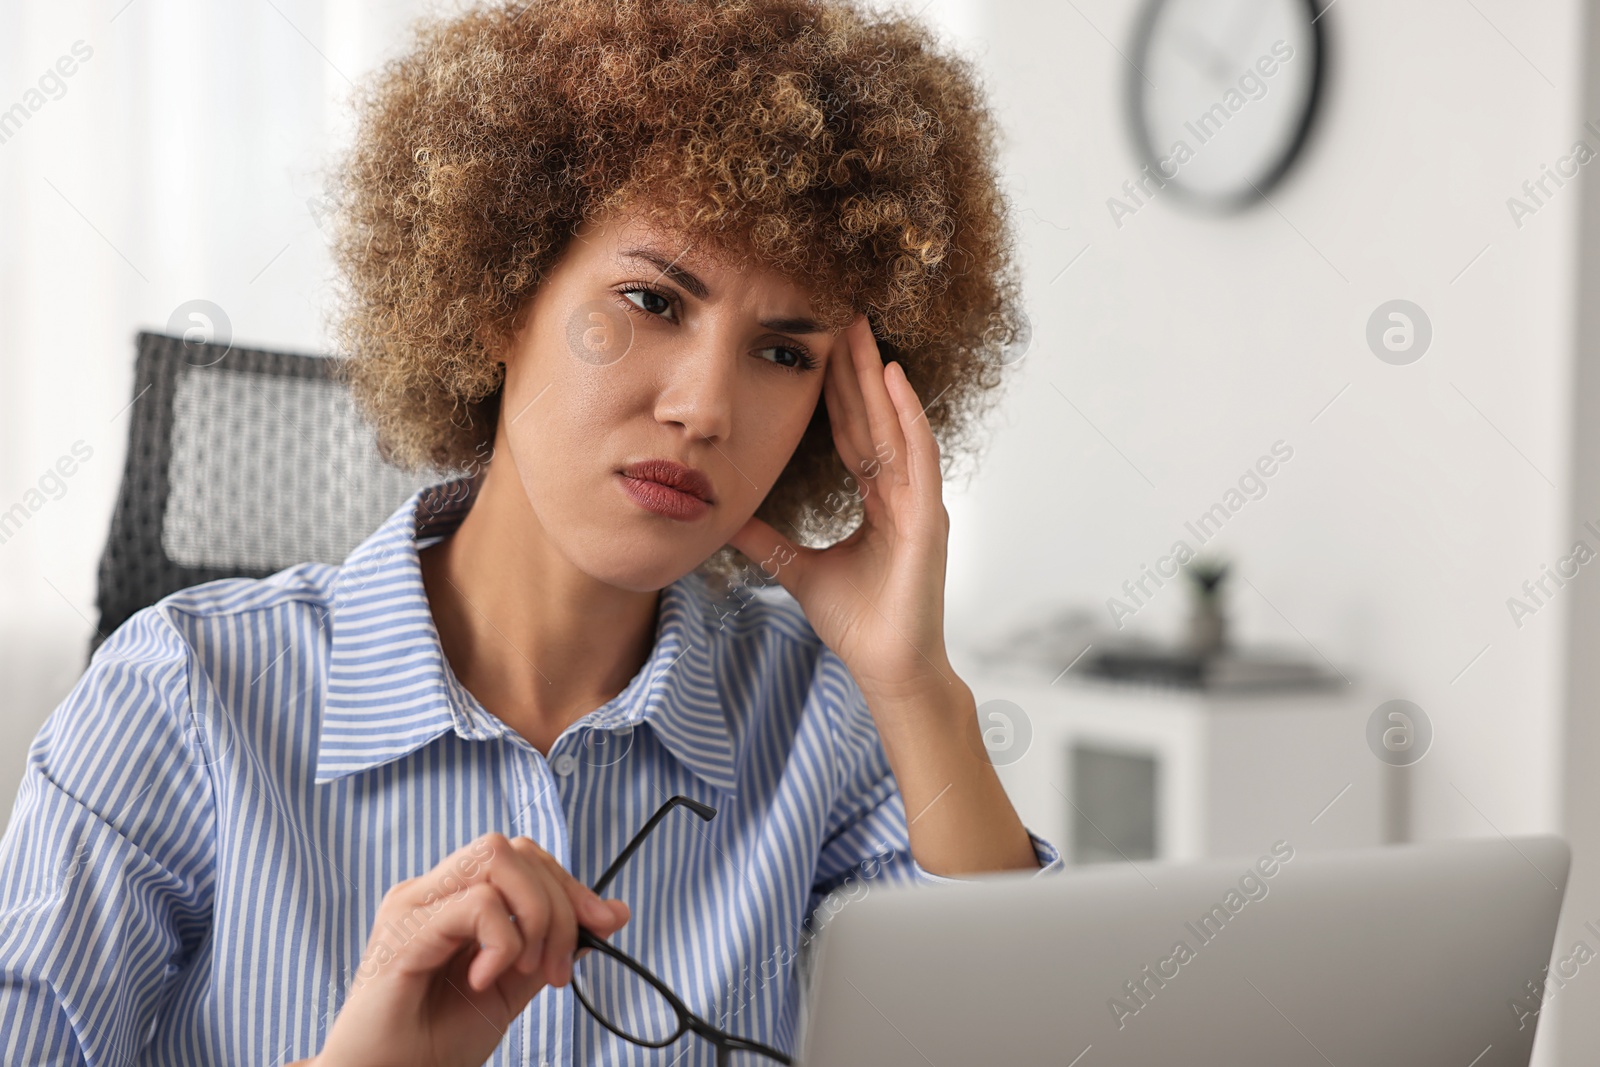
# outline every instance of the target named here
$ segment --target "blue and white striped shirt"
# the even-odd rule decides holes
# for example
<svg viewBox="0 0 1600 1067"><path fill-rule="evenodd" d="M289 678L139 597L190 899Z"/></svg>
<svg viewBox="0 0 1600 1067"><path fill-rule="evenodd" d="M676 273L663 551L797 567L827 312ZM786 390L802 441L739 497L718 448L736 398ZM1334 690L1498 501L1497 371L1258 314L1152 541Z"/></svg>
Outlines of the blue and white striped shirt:
<svg viewBox="0 0 1600 1067"><path fill-rule="evenodd" d="M619 695L567 727L544 755L480 704L457 680L443 654L421 579L418 550L450 534L470 507L479 482L459 477L418 490L339 566L308 562L260 580L224 579L182 590L137 613L110 635L29 747L24 778L0 848L0 1064L279 1065L316 1054L351 984L384 893L490 830L530 837L589 885L663 801L681 792L718 810L710 822L676 810L655 830L605 893L628 901L632 917L612 941L655 971L695 1010L735 1033L793 1051L802 992L792 962L824 895L867 879L940 882L910 857L904 807L864 700L842 661L817 638L795 601L778 586L721 605L696 573L663 589L650 658ZM713 1064L713 1046L691 1033L659 1051L628 1044L598 1024L564 987L543 989L512 1024L489 1064ZM1034 835L1041 870L1061 870L1058 851Z"/></svg>

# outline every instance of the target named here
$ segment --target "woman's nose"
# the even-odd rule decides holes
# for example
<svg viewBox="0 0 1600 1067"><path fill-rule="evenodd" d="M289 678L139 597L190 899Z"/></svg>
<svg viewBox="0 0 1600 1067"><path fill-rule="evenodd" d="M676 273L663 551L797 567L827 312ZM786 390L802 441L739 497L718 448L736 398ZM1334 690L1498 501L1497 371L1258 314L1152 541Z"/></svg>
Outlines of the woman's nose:
<svg viewBox="0 0 1600 1067"><path fill-rule="evenodd" d="M662 379L656 409L658 421L683 425L695 437L714 442L724 441L730 433L739 366L738 342L729 336L710 330L687 340L673 355Z"/></svg>

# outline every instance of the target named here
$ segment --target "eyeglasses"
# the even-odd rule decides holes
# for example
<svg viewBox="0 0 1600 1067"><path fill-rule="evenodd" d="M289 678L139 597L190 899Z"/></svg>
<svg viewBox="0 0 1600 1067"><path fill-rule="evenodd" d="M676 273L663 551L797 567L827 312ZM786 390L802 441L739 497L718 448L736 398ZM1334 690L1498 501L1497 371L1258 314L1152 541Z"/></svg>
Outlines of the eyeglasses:
<svg viewBox="0 0 1600 1067"><path fill-rule="evenodd" d="M605 1028L632 1043L651 1048L665 1047L690 1030L713 1043L717 1051L716 1067L757 1067L767 1060L790 1066L792 1059L775 1048L728 1033L695 1014L665 983L641 963L579 926L577 948L593 950L574 963L571 985L581 1003ZM707 822L717 814L714 808L678 794L662 805L642 827L591 888L599 895L661 820L676 806L683 805Z"/></svg>

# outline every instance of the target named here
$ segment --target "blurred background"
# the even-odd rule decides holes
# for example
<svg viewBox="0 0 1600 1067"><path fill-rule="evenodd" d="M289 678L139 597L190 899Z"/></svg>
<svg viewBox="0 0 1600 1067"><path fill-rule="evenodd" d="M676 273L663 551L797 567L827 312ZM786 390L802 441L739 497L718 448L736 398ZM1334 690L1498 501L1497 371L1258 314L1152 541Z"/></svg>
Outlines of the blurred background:
<svg viewBox="0 0 1600 1067"><path fill-rule="evenodd" d="M1556 952L1600 943L1582 924L1600 917L1600 728L1600 590L1587 565L1600 551L1600 302L1600 198L1587 163L1600 152L1597 29L1578 0L1333 0L914 0L909 5L979 66L1000 120L1032 334L1011 353L1014 377L981 464L950 486L949 633L956 665L976 693L993 755L1025 819L1084 864L1259 853L1279 837L1309 848L1560 831L1574 844L1574 867ZM0 744L0 819L10 810L29 740L82 672L98 623L96 581L136 414L135 333L223 329L238 347L325 354L328 282L322 169L349 130L345 103L355 82L403 45L405 24L429 5L371 0L113 0L6 6L0 42ZM1600 979L1583 970L1545 1004L1535 1063L1588 1063L1600 1036Z"/></svg>

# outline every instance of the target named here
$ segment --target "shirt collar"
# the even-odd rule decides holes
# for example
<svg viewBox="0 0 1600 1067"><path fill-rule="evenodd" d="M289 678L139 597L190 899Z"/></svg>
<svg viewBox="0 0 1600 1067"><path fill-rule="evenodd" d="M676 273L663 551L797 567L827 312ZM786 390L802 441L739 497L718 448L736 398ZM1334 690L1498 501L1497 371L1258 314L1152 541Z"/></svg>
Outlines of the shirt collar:
<svg viewBox="0 0 1600 1067"><path fill-rule="evenodd" d="M316 760L315 783L320 784L400 759L450 730L465 739L486 740L504 736L510 729L467 692L448 665L428 604L417 552L424 542L451 534L470 509L481 482L481 473L420 487L376 531L352 551L333 578L330 604L331 654ZM646 721L670 753L711 786L730 792L735 784L735 750L712 667L713 607L702 577L693 571L662 589L656 621L656 638L649 658L619 695L578 720L598 729L626 730Z"/></svg>

